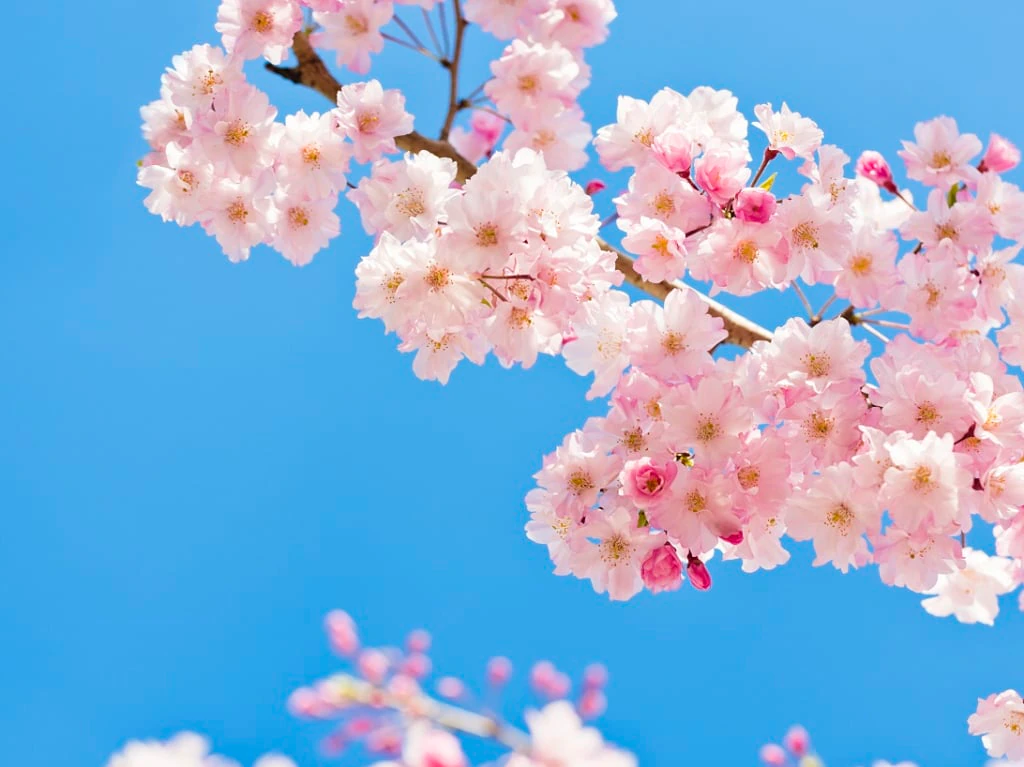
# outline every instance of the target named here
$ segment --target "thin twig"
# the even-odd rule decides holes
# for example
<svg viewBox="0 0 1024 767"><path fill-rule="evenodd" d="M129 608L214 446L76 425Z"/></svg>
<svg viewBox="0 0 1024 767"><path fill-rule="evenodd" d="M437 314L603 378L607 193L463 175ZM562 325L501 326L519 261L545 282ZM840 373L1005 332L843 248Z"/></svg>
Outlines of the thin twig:
<svg viewBox="0 0 1024 767"><path fill-rule="evenodd" d="M421 10L424 20L426 26L434 44L435 49L441 56L445 56L446 54L442 47L435 30L430 16L426 8L421 7Z"/></svg>
<svg viewBox="0 0 1024 767"><path fill-rule="evenodd" d="M863 318L888 311L885 307L880 306L873 309L866 310L858 313L858 317Z"/></svg>
<svg viewBox="0 0 1024 767"><path fill-rule="evenodd" d="M447 64L449 72L449 90L448 109L444 123L439 136L442 141L447 140L454 122L456 115L460 109L460 102L458 96L459 74L462 55L465 30L469 23L463 17L460 0L453 0L453 5L455 16L455 40L453 53Z"/></svg>
<svg viewBox="0 0 1024 767"><path fill-rule="evenodd" d="M482 111L493 115L510 124L513 122L507 117L501 114L494 109L489 107L483 106L471 105L470 108L475 111Z"/></svg>
<svg viewBox="0 0 1024 767"><path fill-rule="evenodd" d="M863 324L861 326L884 343L888 343L890 339L889 339L875 328L869 325Z"/></svg>
<svg viewBox="0 0 1024 767"><path fill-rule="evenodd" d="M387 33L381 33L382 38L400 45L421 54L426 56L431 59L440 63L444 63L436 55L425 48L414 44L400 38L395 37Z"/></svg>
<svg viewBox="0 0 1024 767"><path fill-rule="evenodd" d="M482 277L478 281L492 292L499 300L503 301L507 301L508 299L492 286Z"/></svg>
<svg viewBox="0 0 1024 767"><path fill-rule="evenodd" d="M862 314L861 316L861 320L863 324L867 324L899 330L909 330L909 325L880 319L864 319Z"/></svg>
<svg viewBox="0 0 1024 767"><path fill-rule="evenodd" d="M448 24L446 16L446 0L442 0L442 2L438 4L440 20L440 25L444 41L444 45L443 52L446 59L449 57L450 45L450 40L448 30Z"/></svg>
<svg viewBox="0 0 1024 767"><path fill-rule="evenodd" d="M426 47L419 38L407 24L396 14L392 17L395 22L409 37L412 42L421 48L426 49Z"/></svg>
<svg viewBox="0 0 1024 767"><path fill-rule="evenodd" d="M424 694L409 696L397 696L385 688L375 686L365 680L346 674L336 674L325 680L322 690L330 702L341 709L353 706L366 706L391 709L411 719L427 719L449 730L465 733L480 738L493 740L515 751L526 752L530 747L530 738L527 733L494 718L445 703Z"/></svg>
<svg viewBox="0 0 1024 767"><path fill-rule="evenodd" d="M914 211L919 209L901 193L898 188L894 188L893 192L894 196L898 198Z"/></svg>
<svg viewBox="0 0 1024 767"><path fill-rule="evenodd" d="M758 183L765 170L772 159L778 155L778 151L766 147L761 163L749 185L751 187L755 187Z"/></svg>
<svg viewBox="0 0 1024 767"><path fill-rule="evenodd" d="M807 313L809 319L813 319L814 315L813 310L809 301L797 282L795 280L792 284L794 291L803 305Z"/></svg>
<svg viewBox="0 0 1024 767"><path fill-rule="evenodd" d="M824 314L830 307L838 297L836 294L833 294L821 307L814 316L820 321L823 318Z"/></svg>

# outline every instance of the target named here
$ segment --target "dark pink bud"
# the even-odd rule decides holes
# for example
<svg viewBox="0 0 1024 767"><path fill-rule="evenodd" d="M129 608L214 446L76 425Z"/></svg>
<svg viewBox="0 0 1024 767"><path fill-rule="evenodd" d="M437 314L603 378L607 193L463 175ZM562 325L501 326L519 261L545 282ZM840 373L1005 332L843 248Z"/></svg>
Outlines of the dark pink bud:
<svg viewBox="0 0 1024 767"><path fill-rule="evenodd" d="M599 179L593 179L586 184L585 191L587 195L592 196L606 189L607 185Z"/></svg>
<svg viewBox="0 0 1024 767"><path fill-rule="evenodd" d="M710 574L704 563L690 552L688 556L687 570L688 576L692 586L698 590L703 591L710 590L712 583L712 579Z"/></svg>
<svg viewBox="0 0 1024 767"><path fill-rule="evenodd" d="M499 656L490 659L487 665L486 675L489 684L493 686L502 686L508 682L512 673L512 665L508 658Z"/></svg>
<svg viewBox="0 0 1024 767"><path fill-rule="evenodd" d="M416 679L422 679L428 675L431 669L431 662L429 657L424 654L416 652L411 654L404 659L401 669L404 674Z"/></svg>
<svg viewBox="0 0 1024 767"><path fill-rule="evenodd" d="M641 574L644 585L653 593L678 589L682 582L682 564L674 546L668 542L649 552L641 566Z"/></svg>
<svg viewBox="0 0 1024 767"><path fill-rule="evenodd" d="M774 213L777 205L776 197L769 191L764 189L747 187L739 192L733 203L733 211L738 219L752 223L767 223Z"/></svg>
<svg viewBox="0 0 1024 767"><path fill-rule="evenodd" d="M603 692L598 689L590 689L585 691L578 702L577 709L582 719L593 719L602 715L606 709L607 701Z"/></svg>
<svg viewBox="0 0 1024 767"><path fill-rule="evenodd" d="M412 653L425 653L429 650L431 642L431 637L429 633L421 628L410 633L406 641L406 647Z"/></svg>
<svg viewBox="0 0 1024 767"><path fill-rule="evenodd" d="M360 646L355 624L348 614L340 610L333 610L325 617L325 627L331 647L335 652L344 657L351 657L358 651Z"/></svg>
<svg viewBox="0 0 1024 767"><path fill-rule="evenodd" d="M1021 152L1015 145L1003 137L993 133L990 137L989 144L979 167L980 170L1002 173L1012 169L1020 163L1021 157Z"/></svg>
<svg viewBox="0 0 1024 767"><path fill-rule="evenodd" d="M759 756L762 762L769 767L782 767L786 764L787 758L785 751L782 747L776 744L766 744L760 749Z"/></svg>
<svg viewBox="0 0 1024 767"><path fill-rule="evenodd" d="M723 540L733 545L738 545L744 541L744 535L742 531L738 531L733 533L721 536Z"/></svg>
<svg viewBox="0 0 1024 767"><path fill-rule="evenodd" d="M790 728L784 738L784 745L789 751L798 757L801 757L807 754L810 748L810 738L808 732L802 727L797 725Z"/></svg>
<svg viewBox="0 0 1024 767"><path fill-rule="evenodd" d="M876 151L868 150L862 153L856 164L856 173L870 180L885 190L895 194L898 190L894 182L894 178L890 166L882 155Z"/></svg>
<svg viewBox="0 0 1024 767"><path fill-rule="evenodd" d="M584 671L584 685L588 688L599 689L604 687L608 681L608 672L605 665L598 663L588 665Z"/></svg>

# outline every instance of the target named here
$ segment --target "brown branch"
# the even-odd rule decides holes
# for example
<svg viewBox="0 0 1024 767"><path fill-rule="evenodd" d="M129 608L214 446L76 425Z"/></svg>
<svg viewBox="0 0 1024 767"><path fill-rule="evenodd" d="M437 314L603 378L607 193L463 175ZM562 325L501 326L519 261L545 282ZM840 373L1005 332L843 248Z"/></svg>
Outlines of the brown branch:
<svg viewBox="0 0 1024 767"><path fill-rule="evenodd" d="M448 109L443 126L440 133L440 140L445 141L447 140L457 114L463 105L458 96L459 75L465 31L468 24L462 12L460 0L453 0L453 4L455 16L455 34L454 51L450 61L446 64L450 76Z"/></svg>
<svg viewBox="0 0 1024 767"><path fill-rule="evenodd" d="M425 695L399 697L393 694L387 689L375 686L364 680L347 674L336 674L326 680L322 690L332 704L342 707L354 705L392 709L410 718L427 719L447 729L495 741L515 751L528 752L531 738L524 732L496 719L445 703Z"/></svg>
<svg viewBox="0 0 1024 767"><path fill-rule="evenodd" d="M293 82L312 88L335 104L341 85L330 72L308 41L309 30L296 33L293 42L293 51L298 62L296 66L284 67L266 64L267 69ZM728 335L723 343L749 348L756 340L770 341L773 335L770 331L698 291L693 290L706 306L710 315L722 318ZM457 163L457 179L462 182L472 177L477 169L475 165L463 157L446 141L431 139L416 131L396 138L396 145L404 151L415 152L426 150L437 156L451 159ZM602 248L616 254L616 267L624 276L626 282L659 300L664 300L672 290L692 290L680 282L651 283L643 279L635 270L633 259L602 240L598 240Z"/></svg>

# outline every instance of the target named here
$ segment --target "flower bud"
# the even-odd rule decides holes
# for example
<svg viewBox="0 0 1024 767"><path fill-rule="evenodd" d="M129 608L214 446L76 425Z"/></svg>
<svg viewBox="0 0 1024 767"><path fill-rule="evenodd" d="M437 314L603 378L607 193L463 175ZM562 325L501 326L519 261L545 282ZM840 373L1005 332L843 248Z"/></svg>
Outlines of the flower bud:
<svg viewBox="0 0 1024 767"><path fill-rule="evenodd" d="M810 740L809 735L806 729L798 725L790 728L786 734L783 741L784 745L790 752L799 757L805 756L808 752L810 747Z"/></svg>
<svg viewBox="0 0 1024 767"><path fill-rule="evenodd" d="M989 171L997 173L1002 173L1012 169L1020 163L1021 157L1020 150L1012 143L1003 137L993 133L990 137L989 144L979 167L983 171Z"/></svg>
<svg viewBox="0 0 1024 767"><path fill-rule="evenodd" d="M687 573L692 586L697 589L703 591L710 589L712 582L711 576L705 564L697 557L690 553L688 554Z"/></svg>
<svg viewBox="0 0 1024 767"><path fill-rule="evenodd" d="M892 194L898 192L890 166L882 155L876 151L868 150L862 153L856 162L856 172Z"/></svg>

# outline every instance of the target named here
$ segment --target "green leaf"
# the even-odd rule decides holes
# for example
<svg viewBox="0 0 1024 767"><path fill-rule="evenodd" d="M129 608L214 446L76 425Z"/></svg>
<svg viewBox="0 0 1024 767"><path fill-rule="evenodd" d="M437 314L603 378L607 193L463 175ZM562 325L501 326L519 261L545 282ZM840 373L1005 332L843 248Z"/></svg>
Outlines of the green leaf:
<svg viewBox="0 0 1024 767"><path fill-rule="evenodd" d="M644 510L640 510L638 514L638 528L649 527L649 521Z"/></svg>
<svg viewBox="0 0 1024 767"><path fill-rule="evenodd" d="M961 184L957 183L952 186L947 194L947 199L948 207L953 207L957 200L957 196L960 189L960 185Z"/></svg>
<svg viewBox="0 0 1024 767"><path fill-rule="evenodd" d="M778 174L777 172L772 174L760 184L758 188L763 189L767 191L771 190L774 184Z"/></svg>

